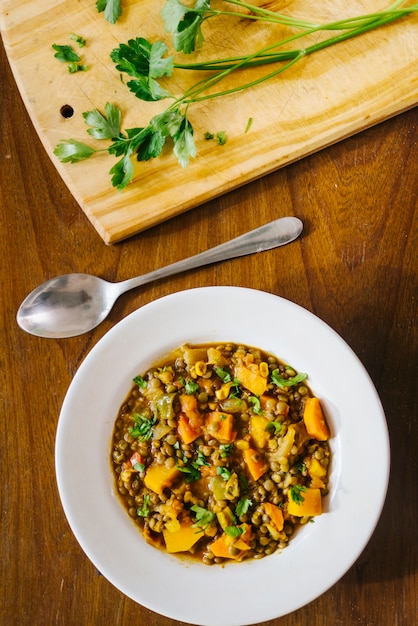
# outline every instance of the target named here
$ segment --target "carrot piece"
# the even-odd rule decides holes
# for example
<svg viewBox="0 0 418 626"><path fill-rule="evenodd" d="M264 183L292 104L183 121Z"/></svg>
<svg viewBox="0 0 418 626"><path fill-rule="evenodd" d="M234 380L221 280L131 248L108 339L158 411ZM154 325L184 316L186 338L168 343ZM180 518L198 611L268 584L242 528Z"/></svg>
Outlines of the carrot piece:
<svg viewBox="0 0 418 626"><path fill-rule="evenodd" d="M268 467L262 455L262 454L251 448L243 450L243 455L249 471L253 479L256 481L267 471Z"/></svg>
<svg viewBox="0 0 418 626"><path fill-rule="evenodd" d="M236 432L234 430L234 419L232 414L228 414L218 411L213 411L207 415L205 422L205 427L208 433L222 443L229 443L233 442L236 436Z"/></svg>
<svg viewBox="0 0 418 626"><path fill-rule="evenodd" d="M288 503L288 513L291 515L300 517L321 515L322 511L322 500L321 493L319 488L308 488L304 491L301 491L301 496L304 500L299 503L295 502L290 495Z"/></svg>
<svg viewBox="0 0 418 626"><path fill-rule="evenodd" d="M212 542L209 546L211 551L215 557L232 559L237 560L241 560L245 554L246 551L250 550L250 546L240 538L234 538L224 533L220 537Z"/></svg>
<svg viewBox="0 0 418 626"><path fill-rule="evenodd" d="M178 435L185 444L191 443L199 437L201 433L201 427L195 428L187 416L183 413L181 413L178 419L177 426Z"/></svg>
<svg viewBox="0 0 418 626"><path fill-rule="evenodd" d="M262 396L267 389L268 383L267 378L263 376L257 371L251 371L248 367L244 366L237 366L235 369L235 376L243 386L256 396Z"/></svg>
<svg viewBox="0 0 418 626"><path fill-rule="evenodd" d="M179 417L177 427L178 433L183 442L187 444L191 443L201 435L202 431L203 420L197 406L197 400L195 396L183 394L179 396L180 406L182 412Z"/></svg>
<svg viewBox="0 0 418 626"><path fill-rule="evenodd" d="M284 524L284 519L282 510L277 506L273 504L266 502L264 506L265 511L270 518L273 523L278 531L282 531Z"/></svg>
<svg viewBox="0 0 418 626"><path fill-rule="evenodd" d="M196 542L202 537L202 533L199 533L199 529L194 528L191 523L182 523L179 529L172 532L166 529L163 530L163 534L166 546L166 550L170 553L185 552L191 549Z"/></svg>
<svg viewBox="0 0 418 626"><path fill-rule="evenodd" d="M306 397L304 404L304 413L303 417L308 434L317 440L324 441L328 439L330 435L328 426L325 419L319 399L316 397Z"/></svg>
<svg viewBox="0 0 418 626"><path fill-rule="evenodd" d="M169 487L180 473L177 467L168 468L164 465L151 465L147 470L144 480L145 486L160 495L166 487Z"/></svg>

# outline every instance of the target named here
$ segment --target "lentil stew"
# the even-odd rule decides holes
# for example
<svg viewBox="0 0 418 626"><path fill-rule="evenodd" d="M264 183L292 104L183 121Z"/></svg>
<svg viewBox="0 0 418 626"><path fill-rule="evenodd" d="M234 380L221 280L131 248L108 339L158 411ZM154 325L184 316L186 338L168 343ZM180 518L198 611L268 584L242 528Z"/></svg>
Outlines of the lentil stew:
<svg viewBox="0 0 418 626"><path fill-rule="evenodd" d="M208 565L247 559L259 559L286 547L297 529L322 512L322 496L326 496L331 456L328 442L330 434L320 403L307 384L307 375L297 372L274 356L257 348L226 343L218 345L181 346L160 363L134 379L132 389L120 409L114 426L111 457L117 490L123 504L149 543L172 554L186 554Z"/></svg>

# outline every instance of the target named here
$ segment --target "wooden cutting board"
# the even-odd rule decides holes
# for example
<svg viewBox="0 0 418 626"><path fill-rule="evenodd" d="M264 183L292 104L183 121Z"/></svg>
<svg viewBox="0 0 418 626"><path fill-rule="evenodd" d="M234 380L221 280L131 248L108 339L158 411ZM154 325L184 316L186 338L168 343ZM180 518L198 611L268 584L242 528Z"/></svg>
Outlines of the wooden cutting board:
<svg viewBox="0 0 418 626"><path fill-rule="evenodd" d="M98 147L101 143L89 137L82 113L95 108L103 111L106 102L113 102L122 109L124 128L146 126L153 115L165 109L168 103L142 103L123 84L108 54L120 43L137 36L170 43L170 37L165 34L159 13L166 0L122 0L123 15L116 25L109 24L97 11L94 0L0 0L0 26L7 54L18 86L30 116L44 146L66 184L105 243L114 243L281 167L416 105L418 100L418 18L416 14L378 30L307 57L279 77L238 94L193 105L188 114L194 127L198 156L183 170L169 151L147 163L135 163L134 180L124 192L112 188L108 172L116 160L105 153L78 164L61 164L52 152L61 139L73 138ZM198 58L240 54L281 38L284 29L236 19L217 18L204 25L205 45ZM256 0L258 5L312 21L325 22L384 9L389 0L286 0L267 2ZM65 65L55 59L51 44L74 44L69 37L72 32L84 37L88 44L79 52L89 71L69 74ZM182 72L171 84L179 95L191 81L189 73ZM227 141L223 147L203 137L208 132L226 131ZM70 117L63 117L62 110L68 104L75 113ZM222 87L229 88L234 79L230 78Z"/></svg>

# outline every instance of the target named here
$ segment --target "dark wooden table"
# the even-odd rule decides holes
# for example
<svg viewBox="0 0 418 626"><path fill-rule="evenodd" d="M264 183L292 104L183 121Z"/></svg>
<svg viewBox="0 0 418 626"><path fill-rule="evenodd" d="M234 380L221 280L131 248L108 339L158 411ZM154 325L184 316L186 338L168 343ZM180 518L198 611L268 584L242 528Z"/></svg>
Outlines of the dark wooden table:
<svg viewBox="0 0 418 626"><path fill-rule="evenodd" d="M418 109L412 110L115 246L105 246L57 174L40 143L25 110L1 47L0 68L1 352L0 370L1 442L1 582L0 623L5 626L124 626L129 625L174 626L179 622L159 616L129 600L102 577L82 551L69 528L59 500L54 471L54 444L57 422L64 395L80 363L95 344L116 323L137 308L161 296L184 289L214 284L254 287L283 296L309 309L335 329L359 356L372 377L384 405L391 438L392 468L387 500L378 527L360 558L337 584L317 600L290 615L267 623L271 626L412 626L417 623L418 569L417 551L418 401L417 267L418 253ZM304 238L280 250L215 265L151 285L121 297L107 321L87 335L65 340L46 340L27 335L16 326L15 315L22 298L37 285L50 277L74 271L94 273L112 281L128 278L208 248L277 217L293 213L305 222Z"/></svg>

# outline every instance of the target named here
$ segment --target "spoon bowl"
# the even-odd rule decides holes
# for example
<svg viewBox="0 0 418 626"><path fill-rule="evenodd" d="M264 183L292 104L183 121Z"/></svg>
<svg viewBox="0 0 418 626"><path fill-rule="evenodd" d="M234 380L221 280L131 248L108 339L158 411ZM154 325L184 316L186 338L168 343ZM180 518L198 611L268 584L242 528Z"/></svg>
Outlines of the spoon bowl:
<svg viewBox="0 0 418 626"><path fill-rule="evenodd" d="M302 221L295 217L283 217L208 250L138 277L116 283L112 283L92 275L80 273L67 274L50 279L31 292L22 303L17 314L17 322L21 329L33 335L48 338L67 338L88 332L100 324L108 315L116 300L122 293L150 282L202 266L221 261L263 251L284 245L294 240L301 234L303 227Z"/></svg>

